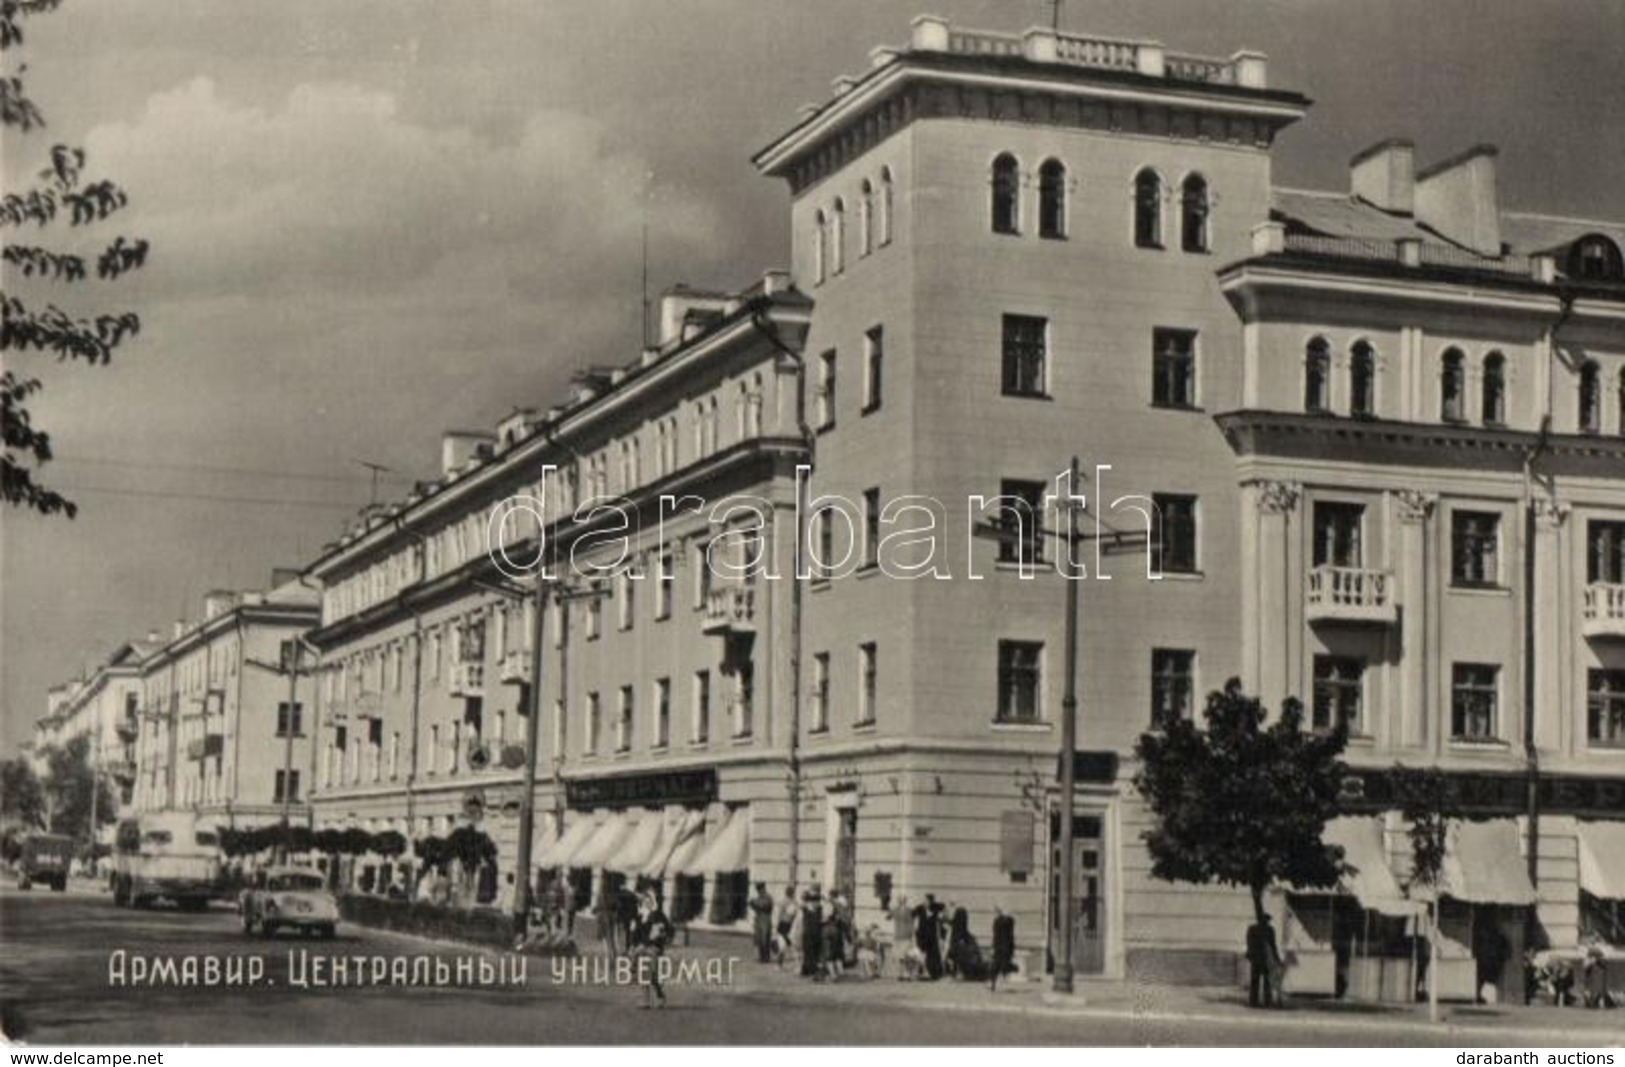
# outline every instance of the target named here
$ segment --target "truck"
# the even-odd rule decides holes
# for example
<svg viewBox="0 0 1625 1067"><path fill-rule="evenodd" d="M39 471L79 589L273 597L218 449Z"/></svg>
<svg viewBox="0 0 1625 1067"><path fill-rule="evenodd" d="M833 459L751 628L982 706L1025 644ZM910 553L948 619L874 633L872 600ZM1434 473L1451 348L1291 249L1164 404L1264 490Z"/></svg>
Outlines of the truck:
<svg viewBox="0 0 1625 1067"><path fill-rule="evenodd" d="M222 867L218 836L213 829L202 826L190 812L159 812L141 814L121 821L116 829L111 886L115 906L142 908L161 898L171 900L182 910L202 911L221 889Z"/></svg>
<svg viewBox="0 0 1625 1067"><path fill-rule="evenodd" d="M26 834L20 839L15 867L19 889L28 890L36 882L50 886L53 891L65 891L75 847L74 839L65 835L39 832Z"/></svg>

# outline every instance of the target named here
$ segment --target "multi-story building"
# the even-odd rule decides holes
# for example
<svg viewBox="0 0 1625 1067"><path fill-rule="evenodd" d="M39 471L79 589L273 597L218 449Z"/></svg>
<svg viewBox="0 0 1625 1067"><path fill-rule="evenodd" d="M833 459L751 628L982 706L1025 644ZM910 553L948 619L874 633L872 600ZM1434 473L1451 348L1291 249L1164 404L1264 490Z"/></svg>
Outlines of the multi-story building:
<svg viewBox="0 0 1625 1067"><path fill-rule="evenodd" d="M502 501L524 492L544 500L539 528L554 551L582 551L546 588L538 867L572 870L583 903L615 878L656 878L702 918L731 918L741 877L840 888L865 924L929 891L985 917L996 902L1015 914L1023 946L1053 946L1056 924L1071 921L1084 974L1228 975L1250 912L1245 893L1156 882L1140 838L1150 821L1132 788L1134 741L1234 675L1269 701L1303 698L1313 728L1350 724L1350 808L1371 812L1336 831L1361 860L1403 873L1405 844L1384 773L1395 762L1444 766L1477 817L1453 839L1445 934L1470 953L1490 929L1516 944L1530 920L1554 944L1574 944L1592 901L1620 898L1625 516L1623 226L1506 212L1495 200L1494 151L1480 149L1416 173L1408 145L1381 145L1354 160L1349 189L1320 194L1275 187L1269 148L1310 102L1269 84L1264 56L1188 57L1154 44L1043 30L1003 36L920 17L905 48L884 50L754 159L790 187L791 271L736 297L680 289L665 300L661 343L628 367L585 375L572 402L542 414L519 411L493 434L448 435L441 479L368 516L309 569L322 583L323 714L314 753L317 821L433 834L477 816L511 865L529 674L527 586L504 579L486 548L534 549L537 520L503 517ZM1106 529L1148 528L1150 551L1093 559L1081 590L1079 791L1073 856L1057 855L1056 777L1065 631L1055 542L1033 530L1071 457L1082 457L1090 515ZM628 498L632 576L591 574L586 564L620 555L615 515L577 509L607 495ZM760 508L660 521L662 496L761 497ZM716 566L761 548L769 570L746 582ZM1077 900L1054 900L1059 863L1075 865ZM1308 937L1319 923L1302 900L1281 903ZM1318 943L1346 947L1348 921L1338 917Z"/></svg>
<svg viewBox="0 0 1625 1067"><path fill-rule="evenodd" d="M311 746L305 711L314 680L296 681L290 702L290 670L298 640L316 623L319 594L290 571L276 571L266 591L210 592L204 599L202 619L175 623L170 641L151 640L152 648L142 660L134 804L136 811L189 810L226 828L262 824L281 818L285 799L290 815L302 824L308 820L308 767ZM298 656L302 671L314 668L314 656Z"/></svg>
<svg viewBox="0 0 1625 1067"><path fill-rule="evenodd" d="M87 738L91 768L111 781L120 807L132 805L136 778L136 746L140 689L140 660L147 650L139 641L123 644L88 677L51 690L51 712L37 724L35 749L43 760L48 749L61 747L80 737Z"/></svg>

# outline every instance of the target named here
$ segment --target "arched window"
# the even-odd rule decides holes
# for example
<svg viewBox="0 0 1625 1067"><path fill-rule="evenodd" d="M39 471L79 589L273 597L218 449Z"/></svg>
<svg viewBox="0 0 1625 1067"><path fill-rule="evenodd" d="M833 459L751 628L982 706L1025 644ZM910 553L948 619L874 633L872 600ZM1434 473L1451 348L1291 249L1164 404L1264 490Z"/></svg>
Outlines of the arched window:
<svg viewBox="0 0 1625 1067"><path fill-rule="evenodd" d="M1201 175L1193 174L1185 179L1181 192L1181 248L1187 252L1205 252L1209 250L1209 198L1207 182Z"/></svg>
<svg viewBox="0 0 1625 1067"><path fill-rule="evenodd" d="M1317 337L1310 341L1306 348L1304 378L1304 408L1310 412L1324 412L1330 408L1330 348L1325 338Z"/></svg>
<svg viewBox="0 0 1625 1067"><path fill-rule="evenodd" d="M1355 343L1350 352L1350 414L1356 417L1372 417L1375 413L1376 360L1374 352L1370 344L1362 340Z"/></svg>
<svg viewBox="0 0 1625 1067"><path fill-rule="evenodd" d="M1136 175L1134 189L1134 223L1135 243L1137 247L1160 249L1162 244L1161 200L1162 196L1162 184L1160 176L1152 169L1147 168Z"/></svg>
<svg viewBox="0 0 1625 1067"><path fill-rule="evenodd" d="M1039 225L1040 237L1054 239L1064 238L1066 234L1066 182L1067 178L1065 165L1058 160L1050 159L1043 163L1040 169L1039 190L1040 194L1039 211Z"/></svg>
<svg viewBox="0 0 1625 1067"><path fill-rule="evenodd" d="M1505 424L1506 380L1506 359L1500 352L1492 352L1485 357L1483 365L1481 415L1484 425L1498 426Z"/></svg>
<svg viewBox="0 0 1625 1067"><path fill-rule="evenodd" d="M893 216L893 178L889 168L882 168L880 178L878 244L882 247L890 243L892 238Z"/></svg>
<svg viewBox="0 0 1625 1067"><path fill-rule="evenodd" d="M1625 280L1625 261L1617 244L1601 234L1593 234L1581 238L1571 247L1568 266L1570 276L1578 279L1594 281L1616 281Z"/></svg>
<svg viewBox="0 0 1625 1067"><path fill-rule="evenodd" d="M844 272L845 207L843 199L837 198L833 204L830 219L830 273L835 276Z"/></svg>
<svg viewBox="0 0 1625 1067"><path fill-rule="evenodd" d="M873 185L868 179L864 179L861 185L860 216L860 255L867 256L874 249L874 216L875 202Z"/></svg>
<svg viewBox="0 0 1625 1067"><path fill-rule="evenodd" d="M991 185L991 224L993 232L1001 234L1019 234L1019 163L1013 155L1006 153L995 158L992 168Z"/></svg>
<svg viewBox="0 0 1625 1067"><path fill-rule="evenodd" d="M1601 426L1601 403L1600 370L1596 362L1589 360L1580 368L1579 398L1579 424L1581 432L1590 433L1599 433Z"/></svg>
<svg viewBox="0 0 1625 1067"><path fill-rule="evenodd" d="M1464 421L1465 416L1465 383L1464 356L1459 350L1452 348L1444 352L1441 362L1441 419L1448 422Z"/></svg>
<svg viewBox="0 0 1625 1067"><path fill-rule="evenodd" d="M827 223L825 213L819 209L814 216L813 242L814 284L822 283L826 278L827 257L826 238L826 229Z"/></svg>

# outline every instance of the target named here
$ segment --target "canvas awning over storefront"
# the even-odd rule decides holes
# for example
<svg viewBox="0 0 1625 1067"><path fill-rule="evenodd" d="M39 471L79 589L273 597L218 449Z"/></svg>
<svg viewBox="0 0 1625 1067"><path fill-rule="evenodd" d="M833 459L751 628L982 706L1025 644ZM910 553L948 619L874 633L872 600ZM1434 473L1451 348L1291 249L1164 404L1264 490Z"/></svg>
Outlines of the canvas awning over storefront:
<svg viewBox="0 0 1625 1067"><path fill-rule="evenodd" d="M537 867L550 867L549 854L557 850L559 839L556 820L545 816L537 819L531 854L533 865Z"/></svg>
<svg viewBox="0 0 1625 1067"><path fill-rule="evenodd" d="M1340 880L1340 889L1354 897L1362 907L1389 916L1406 917L1418 914L1422 909L1421 903L1406 898L1386 860L1381 821L1367 817L1341 817L1328 822L1322 835L1324 844L1342 846L1344 861L1355 869Z"/></svg>
<svg viewBox="0 0 1625 1067"><path fill-rule="evenodd" d="M1526 863L1521 851L1517 822L1511 819L1496 819L1479 822L1463 821L1451 823L1440 879L1440 894L1467 903L1529 906L1535 903L1536 893L1528 878Z"/></svg>
<svg viewBox="0 0 1625 1067"><path fill-rule="evenodd" d="M1579 836L1579 880L1581 889L1602 900L1625 900L1625 822L1583 822L1578 824Z"/></svg>
<svg viewBox="0 0 1625 1067"><path fill-rule="evenodd" d="M704 812L691 810L683 813L680 819L663 838L640 873L645 877L659 878L682 870L682 865L692 861L704 843Z"/></svg>
<svg viewBox="0 0 1625 1067"><path fill-rule="evenodd" d="M569 825L557 843L553 848L542 853L542 865L549 867L567 867L572 865L573 857L590 839L600 824L599 819L589 815L583 815Z"/></svg>
<svg viewBox="0 0 1625 1067"><path fill-rule="evenodd" d="M750 853L750 820L748 808L731 812L723 826L693 860L680 869L682 874L707 876L748 870Z"/></svg>
<svg viewBox="0 0 1625 1067"><path fill-rule="evenodd" d="M661 812L644 812L636 816L639 820L631 833L627 835L617 849L603 864L606 869L630 875L638 874L659 848L662 840L666 836L665 819Z"/></svg>
<svg viewBox="0 0 1625 1067"><path fill-rule="evenodd" d="M570 859L569 866L579 868L596 868L604 866L635 829L637 816L622 812L617 812L607 817L586 842Z"/></svg>

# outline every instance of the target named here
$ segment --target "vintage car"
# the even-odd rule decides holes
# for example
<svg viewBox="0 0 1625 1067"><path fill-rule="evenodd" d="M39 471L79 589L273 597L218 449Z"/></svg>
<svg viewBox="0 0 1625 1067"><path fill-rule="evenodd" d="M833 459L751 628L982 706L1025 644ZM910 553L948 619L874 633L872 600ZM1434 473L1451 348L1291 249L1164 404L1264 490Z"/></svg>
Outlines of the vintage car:
<svg viewBox="0 0 1625 1067"><path fill-rule="evenodd" d="M32 833L22 837L15 865L19 889L27 890L36 882L48 885L55 891L65 891L75 845L73 839L63 835L43 833Z"/></svg>
<svg viewBox="0 0 1625 1067"><path fill-rule="evenodd" d="M339 918L338 903L327 887L321 871L309 867L275 866L261 872L243 892L239 900L244 934L271 937L280 929L289 928L330 938L334 936Z"/></svg>

